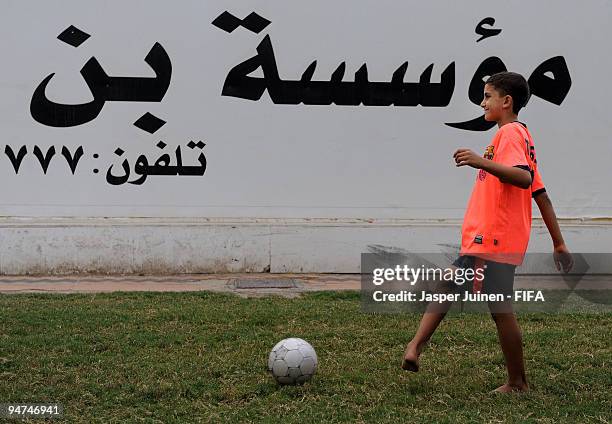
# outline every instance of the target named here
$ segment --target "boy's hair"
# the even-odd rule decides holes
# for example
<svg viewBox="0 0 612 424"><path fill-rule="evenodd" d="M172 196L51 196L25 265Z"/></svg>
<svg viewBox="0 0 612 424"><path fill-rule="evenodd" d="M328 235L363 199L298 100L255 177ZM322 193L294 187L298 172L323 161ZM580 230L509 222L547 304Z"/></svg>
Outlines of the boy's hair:
<svg viewBox="0 0 612 424"><path fill-rule="evenodd" d="M495 74L488 78L485 84L488 84L492 86L504 96L509 94L513 100L513 113L518 114L521 108L523 108L527 103L531 95L528 83L522 75L514 72L501 72Z"/></svg>

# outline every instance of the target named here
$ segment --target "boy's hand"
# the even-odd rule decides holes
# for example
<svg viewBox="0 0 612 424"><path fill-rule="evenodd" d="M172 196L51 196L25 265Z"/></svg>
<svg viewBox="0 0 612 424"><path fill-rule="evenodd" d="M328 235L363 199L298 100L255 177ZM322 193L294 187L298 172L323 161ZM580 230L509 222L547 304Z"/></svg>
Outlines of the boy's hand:
<svg viewBox="0 0 612 424"><path fill-rule="evenodd" d="M474 168L481 169L483 165L484 158L469 149L458 149L453 156L457 167L468 165Z"/></svg>
<svg viewBox="0 0 612 424"><path fill-rule="evenodd" d="M565 245L566 244L560 244L554 248L553 256L556 267L558 271L561 271L561 267L563 269L564 273L568 273L572 268L574 263L573 258L571 254Z"/></svg>

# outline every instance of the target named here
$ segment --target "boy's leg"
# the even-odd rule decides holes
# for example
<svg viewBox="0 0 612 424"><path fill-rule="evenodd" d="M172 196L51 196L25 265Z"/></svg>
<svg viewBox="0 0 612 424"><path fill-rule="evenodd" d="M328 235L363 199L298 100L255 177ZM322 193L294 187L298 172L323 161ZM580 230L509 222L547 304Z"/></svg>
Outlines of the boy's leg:
<svg viewBox="0 0 612 424"><path fill-rule="evenodd" d="M408 344L405 350L401 368L408 371L416 372L419 370L418 359L424 347L431 337L441 322L452 305L452 301L441 302L443 303L432 302L427 306L426 310L421 319L416 333L412 339ZM455 293L458 286L452 281L448 282L439 282L437 292L442 293ZM458 267L454 266L449 267L455 272Z"/></svg>
<svg viewBox="0 0 612 424"><path fill-rule="evenodd" d="M419 368L418 359L425 345L429 340L445 316L447 312L441 312L440 305L435 305L434 311L426 311L423 315L416 333L405 349L404 356L401 367L402 369L410 371L417 372ZM449 302L448 303L447 311L453 303Z"/></svg>
<svg viewBox="0 0 612 424"><path fill-rule="evenodd" d="M495 390L497 392L527 391L528 387L525 371L521 331L510 300L498 302L489 302L488 306L492 317L496 324L499 342L503 353L508 374L508 382ZM487 268L485 280L485 292L497 294L501 293L505 298L512 296L515 267L511 265L493 262L487 262Z"/></svg>
<svg viewBox="0 0 612 424"><path fill-rule="evenodd" d="M496 324L499 339L502 350L504 356L508 374L508 382L494 391L501 392L524 391L528 390L528 385L525 373L525 368L523 354L522 338L521 333L516 317L514 313L497 313L493 312L492 316Z"/></svg>

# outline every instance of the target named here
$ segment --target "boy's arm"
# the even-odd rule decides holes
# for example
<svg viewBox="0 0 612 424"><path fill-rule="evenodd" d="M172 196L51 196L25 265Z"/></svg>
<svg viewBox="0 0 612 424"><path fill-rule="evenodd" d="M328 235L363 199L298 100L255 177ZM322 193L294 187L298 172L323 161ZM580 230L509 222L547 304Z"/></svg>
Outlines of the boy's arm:
<svg viewBox="0 0 612 424"><path fill-rule="evenodd" d="M499 178L502 183L508 183L524 189L529 188L532 182L532 176L530 171L521 168L504 165L485 158L468 149L458 149L453 156L458 167L467 165L478 169L482 169Z"/></svg>
<svg viewBox="0 0 612 424"><path fill-rule="evenodd" d="M563 237L550 199L545 191L538 194L534 198L543 219L547 227L552 239L554 248L553 255L554 261L558 271L562 268L565 273L569 272L573 266L573 259L569 251L565 245Z"/></svg>

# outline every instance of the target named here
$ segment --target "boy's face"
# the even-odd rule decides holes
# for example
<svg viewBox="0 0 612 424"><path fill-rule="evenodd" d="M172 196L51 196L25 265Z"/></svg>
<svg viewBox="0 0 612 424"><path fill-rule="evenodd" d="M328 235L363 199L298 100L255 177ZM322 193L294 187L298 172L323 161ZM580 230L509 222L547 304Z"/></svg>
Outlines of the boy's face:
<svg viewBox="0 0 612 424"><path fill-rule="evenodd" d="M508 95L502 95L496 88L489 84L485 84L484 91L484 97L480 107L483 107L485 113L484 117L486 121L492 121L499 122L507 113L512 111L512 97Z"/></svg>

